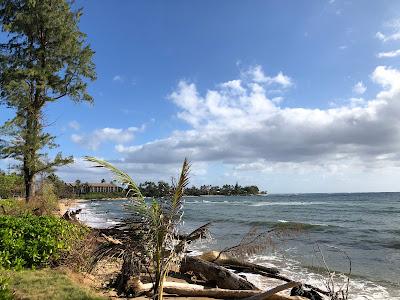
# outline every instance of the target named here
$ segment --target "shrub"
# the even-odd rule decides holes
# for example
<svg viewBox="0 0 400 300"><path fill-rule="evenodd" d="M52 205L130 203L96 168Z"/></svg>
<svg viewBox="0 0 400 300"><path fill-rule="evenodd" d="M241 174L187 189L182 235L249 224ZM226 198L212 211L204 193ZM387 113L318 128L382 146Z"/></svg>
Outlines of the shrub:
<svg viewBox="0 0 400 300"><path fill-rule="evenodd" d="M44 181L40 186L39 190L37 192L29 204L33 207L31 208L38 210L41 215L46 214L46 215L50 215L55 211L58 209L58 197L55 191L55 188L53 184L49 182Z"/></svg>
<svg viewBox="0 0 400 300"><path fill-rule="evenodd" d="M73 224L57 217L49 216L44 216L38 217L30 215L20 216L21 217L5 216L0 216L0 267L19 269L24 267L33 268L33 267L46 265L57 260L63 254L69 251L76 240L80 240L84 236L88 229L80 225Z"/></svg>
<svg viewBox="0 0 400 300"><path fill-rule="evenodd" d="M43 182L40 186L37 192L33 198L27 203L22 199L6 199L0 200L0 214L6 215L19 216L33 213L37 215L54 215L58 208L58 198L55 192L55 189L52 183L48 182Z"/></svg>

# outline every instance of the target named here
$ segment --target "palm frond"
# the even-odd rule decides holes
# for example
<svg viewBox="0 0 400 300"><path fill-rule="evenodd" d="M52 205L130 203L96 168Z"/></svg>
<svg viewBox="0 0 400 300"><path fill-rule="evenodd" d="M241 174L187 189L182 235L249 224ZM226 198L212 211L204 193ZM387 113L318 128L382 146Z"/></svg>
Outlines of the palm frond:
<svg viewBox="0 0 400 300"><path fill-rule="evenodd" d="M175 188L174 193L171 199L170 208L170 219L174 219L179 213L180 208L181 210L182 204L182 198L184 194L184 191L188 184L189 184L189 180L190 164L186 158L185 157L182 167L179 180Z"/></svg>
<svg viewBox="0 0 400 300"><path fill-rule="evenodd" d="M94 157L84 156L85 160L97 164L93 167L101 168L105 168L112 172L116 178L117 181L124 186L127 191L126 196L132 200L133 207L136 212L143 217L147 214L147 207L142 194L139 188L132 178L126 173L120 170L111 164L107 162Z"/></svg>

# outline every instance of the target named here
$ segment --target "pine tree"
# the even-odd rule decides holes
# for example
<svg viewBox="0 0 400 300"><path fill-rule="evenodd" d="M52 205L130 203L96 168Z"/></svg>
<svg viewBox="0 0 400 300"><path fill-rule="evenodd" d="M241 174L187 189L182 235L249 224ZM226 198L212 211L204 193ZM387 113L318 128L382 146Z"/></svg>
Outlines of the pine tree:
<svg viewBox="0 0 400 300"><path fill-rule="evenodd" d="M21 167L25 185L25 193L27 202L34 195L35 175L72 162L72 157L63 157L59 152L52 161L47 160L42 150L56 148L55 137L44 131L45 124L43 111L46 105L66 97L76 102L84 101L93 102L92 98L87 91L87 81L95 79L96 75L92 57L94 53L85 41L86 35L79 30L78 25L82 10L72 11L72 1L60 0L0 0L0 19L2 31L7 34L7 42L0 44L0 102L16 112L15 117L5 123L1 128L3 138L0 145L0 154L3 158L10 157L21 161Z"/></svg>

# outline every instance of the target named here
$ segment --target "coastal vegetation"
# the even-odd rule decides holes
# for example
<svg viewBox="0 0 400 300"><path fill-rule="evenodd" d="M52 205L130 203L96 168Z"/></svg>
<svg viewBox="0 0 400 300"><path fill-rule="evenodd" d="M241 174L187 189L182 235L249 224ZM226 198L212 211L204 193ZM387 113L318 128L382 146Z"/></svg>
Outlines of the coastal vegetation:
<svg viewBox="0 0 400 300"><path fill-rule="evenodd" d="M0 270L0 299L4 300L21 299L30 299L34 300L51 299L85 300L104 300L109 298L107 298L97 294L88 288L71 279L70 274L67 270L46 268L37 270L27 269L18 271L10 270Z"/></svg>
<svg viewBox="0 0 400 300"><path fill-rule="evenodd" d="M50 264L58 259L70 250L75 242L83 237L88 230L85 227L74 224L55 216L36 216L27 214L20 216L0 216L0 243L1 247L0 256L0 267L16 269L42 267Z"/></svg>
<svg viewBox="0 0 400 300"><path fill-rule="evenodd" d="M46 126L44 112L47 105L66 97L76 102L92 102L92 98L87 91L87 82L96 78L92 57L94 53L85 41L85 34L79 30L78 25L82 10L72 11L70 1L60 0L24 1L6 0L0 2L0 15L1 29L7 36L8 40L1 44L0 61L1 66L0 81L0 103L14 110L16 114L1 127L2 136L8 136L1 139L0 154L2 158L10 158L20 161L20 169L23 176L26 202L32 200L35 194L35 181L38 174L53 170L55 167L65 165L73 161L71 156L64 158L60 152L51 160L43 150L56 148L55 137L44 131Z"/></svg>
<svg viewBox="0 0 400 300"><path fill-rule="evenodd" d="M158 300L162 300L165 292L172 295L200 297L285 300L293 298L278 293L289 288L294 296L308 291L316 297L321 293L337 300L344 299L329 291L324 291L282 276L277 269L258 265L245 260L246 256L266 249L277 228L260 233L256 230L250 232L239 245L220 251L211 251L195 257L189 255L188 247L191 243L209 237L209 222L188 233L182 232L183 196L218 195L254 195L262 193L257 186L245 186L235 185L188 187L190 164L185 158L178 179L170 184L162 181L137 184L128 174L105 161L92 157L86 157L87 161L112 172L121 188L120 192L82 192L79 187L88 185L77 180L74 186L65 182L53 173L56 168L72 162L72 156L64 157L60 152L52 157L47 156L57 147L54 136L44 130L49 125L44 114L48 104L67 98L77 102L93 102L87 90L88 82L96 78L92 57L94 53L87 43L85 34L80 31L78 25L82 10L72 10L73 1L59 0L0 0L0 22L6 41L0 44L0 103L12 109L16 115L1 126L0 157L18 161L17 172L0 172L0 275L0 299L105 299L72 278L84 274L89 278L99 268L112 264L115 271L107 280L101 280L102 291L114 289L123 297L146 296ZM60 198L97 199L126 196L130 201L131 216L113 227L104 229L90 228L80 223L77 217L80 210L59 213ZM265 292L232 270L257 274L285 282Z"/></svg>

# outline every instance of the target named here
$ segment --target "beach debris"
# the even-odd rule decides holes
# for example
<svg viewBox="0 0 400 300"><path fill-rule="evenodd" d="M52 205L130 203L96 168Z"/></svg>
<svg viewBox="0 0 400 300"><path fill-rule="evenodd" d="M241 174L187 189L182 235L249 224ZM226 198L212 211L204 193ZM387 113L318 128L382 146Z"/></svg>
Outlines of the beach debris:
<svg viewBox="0 0 400 300"><path fill-rule="evenodd" d="M300 286L296 286L292 288L290 295L293 296L301 296L311 300L323 300L322 296L316 291L313 289L312 288L307 290L301 285Z"/></svg>
<svg viewBox="0 0 400 300"><path fill-rule="evenodd" d="M75 211L71 210L67 210L62 217L64 219L68 221L75 222L79 222L79 218L78 220L77 215L83 210L81 209L76 209Z"/></svg>
<svg viewBox="0 0 400 300"><path fill-rule="evenodd" d="M279 274L279 270L276 268L259 265L236 258L221 252L215 251L209 251L204 253L200 257L201 259L236 270L241 271L252 271L258 274L263 275L268 274L275 275ZM261 274L256 272L260 270Z"/></svg>
<svg viewBox="0 0 400 300"><path fill-rule="evenodd" d="M221 288L240 290L257 290L256 286L245 279L234 273L225 268L218 265L196 257L187 256L181 261L180 272L183 273L191 272L196 275L206 279L207 282L211 282L215 285Z"/></svg>
<svg viewBox="0 0 400 300"><path fill-rule="evenodd" d="M245 298L245 300L261 300L272 299L272 295L273 296L279 292L301 285L301 283L295 282L290 282L283 284L273 288L260 294Z"/></svg>
<svg viewBox="0 0 400 300"><path fill-rule="evenodd" d="M221 299L235 299L258 300L303 300L303 297L282 295L277 293L300 284L298 283L286 283L267 291L257 290L239 290L219 288L210 288L202 285L178 282L166 281L164 283L164 290L166 294L189 297L207 297ZM137 293L142 295L154 288L152 283L142 283L137 277L134 283L134 287Z"/></svg>

